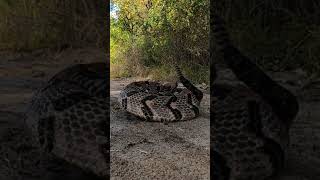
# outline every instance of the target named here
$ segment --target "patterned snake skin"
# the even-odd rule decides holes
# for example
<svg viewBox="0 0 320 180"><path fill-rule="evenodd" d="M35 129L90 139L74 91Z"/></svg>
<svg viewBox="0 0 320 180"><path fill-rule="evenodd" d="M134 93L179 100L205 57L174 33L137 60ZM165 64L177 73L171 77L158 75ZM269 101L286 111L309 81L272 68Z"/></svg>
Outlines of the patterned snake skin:
<svg viewBox="0 0 320 180"><path fill-rule="evenodd" d="M79 64L65 69L55 75L40 89L35 93L26 112L25 122L31 129L35 138L43 152L47 154L52 154L57 158L82 168L86 171L95 176L104 177L109 177L109 158L108 145L109 131L106 120L109 115L109 102L107 92L107 88L108 82L106 77L108 72L106 63L91 63L89 64Z"/></svg>
<svg viewBox="0 0 320 180"><path fill-rule="evenodd" d="M239 80L243 81L246 85L230 85L213 83L213 90L211 96L213 99L211 130L211 148L213 175L213 179L218 180L245 180L266 179L277 174L285 164L285 157L288 146L289 136L289 128L298 110L298 104L296 98L288 91L276 83L246 57L241 54L231 43L223 21L221 17L213 12L210 24L214 36L212 40L222 54L225 62L234 73Z"/></svg>
<svg viewBox="0 0 320 180"><path fill-rule="evenodd" d="M236 48L231 43L221 18L214 14L210 20L211 28L215 36L214 41L221 52L227 65L231 68L240 81L244 82L247 86L237 85L213 84L213 90L211 95L213 108L211 126L211 135L212 175L214 180L246 180L265 179L278 173L284 165L289 138L288 134L291 123L298 111L298 104L296 98L288 91L276 83L266 75ZM109 101L107 97L106 63L93 63L73 66L57 74L42 88L35 94L27 111L25 120L38 138L38 142L43 150L95 174L101 177L109 178L109 152L107 146L109 135L106 119L109 115ZM165 86L158 83L145 81L132 83L125 87L119 98L121 106L129 112L150 121L175 121L191 119L199 115L199 104L203 96L202 92L192 85L189 80L183 77L178 67L176 68L179 79L186 89Z"/></svg>
<svg viewBox="0 0 320 180"><path fill-rule="evenodd" d="M78 101L82 99L76 99L77 94L81 95L107 97L106 90L107 86L106 73L106 63L92 63L90 64L78 64L67 68L55 75L41 88L34 94L30 103L26 111L28 116L33 118L26 119L28 125L32 127L33 131L37 131L38 121L39 119L49 117L54 110L54 106L59 109L63 109L65 107L59 104L61 100L67 100L71 95L75 97L74 98L70 98L67 106L77 103L70 100Z"/></svg>
<svg viewBox="0 0 320 180"><path fill-rule="evenodd" d="M194 118L199 115L199 108L203 95L203 93L199 90L186 79L182 74L180 69L175 63L175 68L180 81L186 88L180 88L163 85L157 82L141 81L131 83L124 88L121 92L118 99L120 104L123 109L132 114L144 119L148 121L156 121L167 122L189 120Z"/></svg>

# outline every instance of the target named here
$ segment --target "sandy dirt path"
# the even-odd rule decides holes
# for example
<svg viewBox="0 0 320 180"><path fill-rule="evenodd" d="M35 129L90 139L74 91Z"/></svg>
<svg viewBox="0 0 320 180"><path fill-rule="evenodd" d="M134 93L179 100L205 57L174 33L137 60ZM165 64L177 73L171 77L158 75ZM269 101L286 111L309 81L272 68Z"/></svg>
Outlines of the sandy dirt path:
<svg viewBox="0 0 320 180"><path fill-rule="evenodd" d="M111 130L111 171L113 179L149 179L161 176L165 179L209 179L209 97L207 93L202 104L201 116L195 120L168 124L143 122L128 116L117 107L116 97L120 90L134 79L111 80L111 102L112 106L110 126ZM79 49L60 53L56 53L50 56L23 57L13 56L2 56L0 63L0 139L1 143L0 150L0 179L9 180L13 179L48 180L54 177L58 180L59 176L51 174L45 176L36 174L37 169L18 166L23 157L31 158L38 156L34 153L21 156L21 149L17 146L23 136L23 112L33 92L52 75L73 63L104 61L105 57L100 50L92 49ZM300 111L293 125L291 132L291 147L288 160L288 167L280 179L285 180L316 180L320 178L320 80L306 86L301 85L305 78L300 72L273 74L276 80L286 86L298 95L300 103ZM79 179L79 171L66 171L60 176L70 179ZM228 81L229 75L224 78ZM29 170L35 174L30 174Z"/></svg>
<svg viewBox="0 0 320 180"><path fill-rule="evenodd" d="M110 126L111 130L111 173L112 179L173 179L210 179L210 143L209 94L205 94L201 106L200 117L190 121L171 123L167 124L154 122L147 122L139 120L131 116L127 116L126 113L115 107L117 106L116 98L120 90L127 84L133 80L119 80L111 81L111 102L113 109L111 112Z"/></svg>

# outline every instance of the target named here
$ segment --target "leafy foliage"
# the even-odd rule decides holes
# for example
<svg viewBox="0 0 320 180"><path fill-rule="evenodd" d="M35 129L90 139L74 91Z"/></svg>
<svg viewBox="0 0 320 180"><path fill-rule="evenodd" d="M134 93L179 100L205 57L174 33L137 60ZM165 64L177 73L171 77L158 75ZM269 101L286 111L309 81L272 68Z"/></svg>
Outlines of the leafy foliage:
<svg viewBox="0 0 320 180"><path fill-rule="evenodd" d="M171 72L173 61L177 61L183 68L187 76L196 81L201 82L208 82L209 74L198 73L199 71L208 72L209 58L209 0L183 0L179 1L169 0L139 0L135 1L125 0L113 0L111 3L118 8L117 17L111 19L111 75L114 77L124 74L134 76L138 75L143 76L150 75L157 79L158 78L172 79L175 73ZM119 66L122 66L122 73L119 73ZM199 70L197 71L190 71L191 68Z"/></svg>

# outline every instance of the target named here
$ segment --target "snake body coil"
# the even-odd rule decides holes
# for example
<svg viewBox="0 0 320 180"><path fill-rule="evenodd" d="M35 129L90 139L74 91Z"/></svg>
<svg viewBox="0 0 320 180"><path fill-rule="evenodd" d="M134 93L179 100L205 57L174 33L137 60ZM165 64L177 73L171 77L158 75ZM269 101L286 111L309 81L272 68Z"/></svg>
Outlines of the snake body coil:
<svg viewBox="0 0 320 180"><path fill-rule="evenodd" d="M139 117L149 121L163 121L167 122L189 120L194 118L199 115L199 107L203 96L202 92L195 87L192 83L183 76L179 67L175 64L176 71L180 81L186 88L177 88L177 85L171 86L163 85L157 82L144 81L140 81L131 83L124 88L121 92L119 97L119 101L122 107L128 112Z"/></svg>
<svg viewBox="0 0 320 180"><path fill-rule="evenodd" d="M298 103L295 97L287 90L279 85L268 76L248 58L243 55L231 42L223 20L219 15L213 13L210 24L214 37L214 41L218 49L222 54L225 62L240 81L244 82L246 86L242 85L230 85L213 83L212 97L214 97L211 127L211 139L212 165L214 170L213 175L214 179L219 180L234 180L265 179L278 173L284 165L286 152L288 147L289 133L289 128L298 110Z"/></svg>

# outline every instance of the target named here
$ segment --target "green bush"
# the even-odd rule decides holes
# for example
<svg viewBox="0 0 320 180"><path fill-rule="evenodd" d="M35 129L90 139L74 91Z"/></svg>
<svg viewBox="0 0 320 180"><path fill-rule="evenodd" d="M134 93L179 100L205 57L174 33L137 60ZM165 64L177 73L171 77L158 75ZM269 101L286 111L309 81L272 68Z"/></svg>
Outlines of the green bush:
<svg viewBox="0 0 320 180"><path fill-rule="evenodd" d="M155 79L170 80L175 76L172 70L173 61L177 61L190 79L196 82L208 82L209 78L209 43L209 0L203 0L194 1L184 0L180 1L168 0L143 0L139 1L119 0L115 0L111 3L116 6L119 10L116 18L111 18L111 78L123 74L130 76L150 76ZM116 72L122 65L122 72Z"/></svg>

